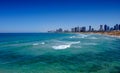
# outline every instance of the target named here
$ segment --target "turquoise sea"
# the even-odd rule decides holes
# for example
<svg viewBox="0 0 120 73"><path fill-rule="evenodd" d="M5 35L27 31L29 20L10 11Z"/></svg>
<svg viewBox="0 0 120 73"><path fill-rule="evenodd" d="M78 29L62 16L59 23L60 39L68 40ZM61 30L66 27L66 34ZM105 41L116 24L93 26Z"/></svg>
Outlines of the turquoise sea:
<svg viewBox="0 0 120 73"><path fill-rule="evenodd" d="M0 73L120 73L120 38L112 37L103 35L93 34L72 34L52 33L1 33L0 36Z"/></svg>

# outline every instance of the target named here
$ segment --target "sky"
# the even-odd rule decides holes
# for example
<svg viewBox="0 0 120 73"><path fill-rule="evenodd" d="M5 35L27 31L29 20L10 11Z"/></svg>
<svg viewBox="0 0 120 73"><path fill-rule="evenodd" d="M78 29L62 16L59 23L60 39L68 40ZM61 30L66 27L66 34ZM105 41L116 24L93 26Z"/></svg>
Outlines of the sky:
<svg viewBox="0 0 120 73"><path fill-rule="evenodd" d="M114 26L116 24L120 24L120 0L0 0L0 31L1 33L8 32L45 32L49 30L54 30L58 28L69 29L76 26L84 26L88 27L90 25L96 29L99 29L99 25L103 24L102 25L106 24L110 26Z"/></svg>

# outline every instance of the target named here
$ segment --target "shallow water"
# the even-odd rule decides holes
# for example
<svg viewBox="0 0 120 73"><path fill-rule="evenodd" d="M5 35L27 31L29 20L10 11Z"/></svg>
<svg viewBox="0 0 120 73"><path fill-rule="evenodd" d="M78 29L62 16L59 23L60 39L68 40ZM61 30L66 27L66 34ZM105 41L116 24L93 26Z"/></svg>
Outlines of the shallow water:
<svg viewBox="0 0 120 73"><path fill-rule="evenodd" d="M1 33L0 36L0 73L120 73L120 39L118 38L101 35L91 34L69 34L49 33L5 33Z"/></svg>

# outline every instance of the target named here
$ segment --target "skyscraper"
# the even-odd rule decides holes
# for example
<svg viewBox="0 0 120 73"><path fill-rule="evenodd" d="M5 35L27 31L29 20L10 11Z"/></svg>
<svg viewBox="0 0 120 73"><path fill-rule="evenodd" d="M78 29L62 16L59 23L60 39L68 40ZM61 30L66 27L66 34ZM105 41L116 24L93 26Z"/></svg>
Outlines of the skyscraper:
<svg viewBox="0 0 120 73"><path fill-rule="evenodd" d="M116 25L114 25L114 30L116 30Z"/></svg>
<svg viewBox="0 0 120 73"><path fill-rule="evenodd" d="M100 25L100 27L99 31L103 31L103 25Z"/></svg>
<svg viewBox="0 0 120 73"><path fill-rule="evenodd" d="M75 32L79 32L80 31L79 27L75 27Z"/></svg>
<svg viewBox="0 0 120 73"><path fill-rule="evenodd" d="M113 31L115 29L112 27L111 26L110 31Z"/></svg>
<svg viewBox="0 0 120 73"><path fill-rule="evenodd" d="M60 28L55 31L57 32L63 32L62 28Z"/></svg>
<svg viewBox="0 0 120 73"><path fill-rule="evenodd" d="M119 25L119 31L120 29L120 23Z"/></svg>
<svg viewBox="0 0 120 73"><path fill-rule="evenodd" d="M108 25L107 27L107 31L110 31L110 27Z"/></svg>
<svg viewBox="0 0 120 73"><path fill-rule="evenodd" d="M91 31L94 32L94 28L93 27Z"/></svg>
<svg viewBox="0 0 120 73"><path fill-rule="evenodd" d="M89 28L88 32L89 30L89 32L92 31L92 27L90 25Z"/></svg>
<svg viewBox="0 0 120 73"><path fill-rule="evenodd" d="M104 27L104 31L107 31L107 25L105 23Z"/></svg>
<svg viewBox="0 0 120 73"><path fill-rule="evenodd" d="M86 31L86 27L81 27L81 32L85 32Z"/></svg>
<svg viewBox="0 0 120 73"><path fill-rule="evenodd" d="M75 28L71 28L71 32L75 32Z"/></svg>
<svg viewBox="0 0 120 73"><path fill-rule="evenodd" d="M69 32L69 30L64 30L64 32Z"/></svg>
<svg viewBox="0 0 120 73"><path fill-rule="evenodd" d="M119 30L119 26L120 25L116 24L116 30Z"/></svg>

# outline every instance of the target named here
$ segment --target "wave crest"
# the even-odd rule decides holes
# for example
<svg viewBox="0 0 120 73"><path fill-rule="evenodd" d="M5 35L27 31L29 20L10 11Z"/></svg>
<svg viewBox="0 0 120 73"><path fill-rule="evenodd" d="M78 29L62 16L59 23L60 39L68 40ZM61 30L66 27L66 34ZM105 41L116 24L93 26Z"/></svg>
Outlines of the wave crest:
<svg viewBox="0 0 120 73"><path fill-rule="evenodd" d="M81 42L79 41L75 42L68 42L61 44L63 45L52 46L53 49L65 49L71 47L72 44L77 44Z"/></svg>
<svg viewBox="0 0 120 73"><path fill-rule="evenodd" d="M79 44L81 42L79 41L75 42L71 42L67 44L72 44L70 45L75 44Z"/></svg>
<svg viewBox="0 0 120 73"><path fill-rule="evenodd" d="M34 43L32 44L33 46L42 45L40 44L44 45L45 43L46 42L42 42L40 43Z"/></svg>
<svg viewBox="0 0 120 73"><path fill-rule="evenodd" d="M39 43L33 43L33 46L39 45Z"/></svg>
<svg viewBox="0 0 120 73"><path fill-rule="evenodd" d="M69 48L71 45L69 44L67 45L63 45L53 46L52 48L56 49L56 50Z"/></svg>
<svg viewBox="0 0 120 73"><path fill-rule="evenodd" d="M85 38L89 36L85 34L77 34L79 35L68 37L71 38Z"/></svg>
<svg viewBox="0 0 120 73"><path fill-rule="evenodd" d="M40 43L43 45L46 43L44 42Z"/></svg>

